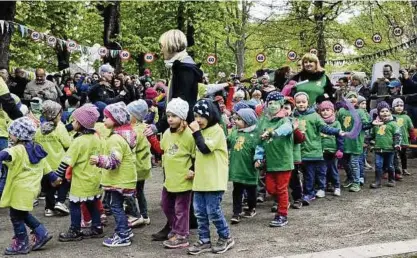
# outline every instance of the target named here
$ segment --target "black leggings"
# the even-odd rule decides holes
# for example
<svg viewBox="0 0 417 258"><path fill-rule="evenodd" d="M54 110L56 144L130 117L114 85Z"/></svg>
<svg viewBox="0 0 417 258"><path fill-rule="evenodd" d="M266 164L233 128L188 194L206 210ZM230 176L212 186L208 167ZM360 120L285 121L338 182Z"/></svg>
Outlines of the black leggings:
<svg viewBox="0 0 417 258"><path fill-rule="evenodd" d="M256 207L257 189L257 185L250 185L234 182L233 183L233 214L235 215L239 215L242 211L242 199L244 190L246 190L247 196L247 201L249 209L250 210L255 209Z"/></svg>

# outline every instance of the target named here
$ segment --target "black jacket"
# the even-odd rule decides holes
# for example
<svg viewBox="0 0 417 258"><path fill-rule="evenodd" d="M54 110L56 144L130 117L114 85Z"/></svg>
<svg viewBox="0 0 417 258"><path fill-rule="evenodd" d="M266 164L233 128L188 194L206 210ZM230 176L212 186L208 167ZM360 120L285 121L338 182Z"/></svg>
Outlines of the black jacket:
<svg viewBox="0 0 417 258"><path fill-rule="evenodd" d="M0 105L2 108L11 119L14 120L23 116L23 115L17 106L14 100L10 94L8 93L5 94L0 96Z"/></svg>

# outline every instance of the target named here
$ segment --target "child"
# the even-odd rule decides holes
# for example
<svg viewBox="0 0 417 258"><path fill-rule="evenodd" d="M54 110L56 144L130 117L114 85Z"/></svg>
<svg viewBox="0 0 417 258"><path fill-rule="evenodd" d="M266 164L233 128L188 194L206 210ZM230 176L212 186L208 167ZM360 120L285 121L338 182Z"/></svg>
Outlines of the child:
<svg viewBox="0 0 417 258"><path fill-rule="evenodd" d="M169 239L163 242L164 246L172 249L186 247L190 245L188 240L189 232L190 206L192 199L192 190L194 171L195 143L190 129L187 125L186 120L189 108L188 103L180 98L174 98L168 103L166 111L167 115L167 120L170 127L164 132L161 144L164 153L163 158L163 164L165 175L165 180L162 192L162 208L167 218L171 231L168 237Z"/></svg>
<svg viewBox="0 0 417 258"><path fill-rule="evenodd" d="M374 154L375 152L375 182L370 185L371 188L380 188L381 186L382 175L384 170L388 172L388 181L386 186L391 187L395 187L395 179L394 160L395 150L400 150L401 134L396 122L392 116L389 105L384 100L377 105L378 118L373 122L374 126L372 132L372 136L375 141Z"/></svg>
<svg viewBox="0 0 417 258"><path fill-rule="evenodd" d="M234 117L236 127L228 137L227 140L230 151L229 176L229 181L233 182L233 215L231 221L232 224L238 224L240 221L242 210L242 202L243 192L246 191L247 195L248 210L244 212L243 217L250 218L256 215L256 199L257 195L258 173L253 164L253 159L256 147L259 141L257 135L253 132L256 128L257 118L255 111L249 108L244 108L237 111Z"/></svg>
<svg viewBox="0 0 417 258"><path fill-rule="evenodd" d="M298 92L294 97L296 104L296 109L294 113L294 117L298 118L300 131L304 133L307 139L301 144L301 154L305 175L304 182L305 180L303 202L305 205L309 205L311 201L315 199L315 197L321 198L325 197L326 179L326 165L323 159L323 152L320 132L329 135L339 135L343 136L345 134L339 129L328 126L312 107L308 108L309 98L307 93L303 92ZM318 181L318 190L316 193L314 188L316 178Z"/></svg>
<svg viewBox="0 0 417 258"><path fill-rule="evenodd" d="M42 116L45 120L41 124L35 135L34 140L43 147L43 148L48 154L45 159L51 168L55 171L57 170L60 164L59 163L64 156L65 152L69 147L71 143L71 139L64 125L61 121L62 108L60 104L50 100L47 100L42 103ZM42 181L43 188L46 194L45 201L45 216L48 217L56 215L56 211L64 215L68 215L69 211L65 203L66 197L68 192L69 186L68 182L63 177L63 182L58 189L52 188L50 187L48 178L44 178ZM57 190L58 190L58 197L56 202L54 195Z"/></svg>
<svg viewBox="0 0 417 258"><path fill-rule="evenodd" d="M103 236L103 230L100 219L100 213L97 207L102 191L100 187L101 175L101 169L94 166L89 163L89 156L96 155L103 151L103 141L94 130L94 126L99 116L97 109L93 105L87 104L73 111L73 127L79 136L76 137L65 154L57 171L58 176L62 178L66 177L66 172L71 170L71 182L69 198L70 204L71 224L68 231L59 235L59 241L63 242L78 241L84 238L99 238ZM81 204L85 205L91 215L92 221L91 230L81 232Z"/></svg>
<svg viewBox="0 0 417 258"><path fill-rule="evenodd" d="M199 241L187 250L189 254L198 254L204 252L211 251L215 253L224 253L234 245L234 239L231 237L228 226L221 207L222 196L227 189L228 171L228 159L226 138L220 125L218 124L221 118L219 108L209 99L200 99L193 108L195 119L189 126L192 131L197 147L195 165L195 174L193 184L194 197L193 202L198 224ZM215 246L212 247L210 240L209 222L212 221L217 229L219 235L219 239Z"/></svg>
<svg viewBox="0 0 417 258"><path fill-rule="evenodd" d="M365 133L365 143L363 148L363 152L360 159L360 165L362 169L361 172L361 178L364 178L364 169L371 170L373 170L373 168L367 161L368 149L370 134L370 130L366 130ZM367 109L367 103L366 98L362 97L364 96L359 95L357 100L358 100L357 104L359 109L362 109L368 117L368 121L371 121L370 115L368 114Z"/></svg>
<svg viewBox="0 0 417 258"><path fill-rule="evenodd" d="M33 202L37 197L39 193L42 177L49 173L49 180L59 185L60 181L54 174L45 159L47 153L43 150L41 146L33 142L33 138L37 129L31 120L26 117L15 119L9 126L8 131L12 147L0 152L0 167L4 166L8 166L8 174L3 194L0 203L1 208L10 207L10 215L14 231L13 243L4 251L6 255L28 254L31 251L39 250L52 238L44 226L29 212L33 210ZM32 247L29 246L29 240L26 229L25 224L32 230L34 239Z"/></svg>
<svg viewBox="0 0 417 258"><path fill-rule="evenodd" d="M80 97L79 97L76 95L72 95L70 96L69 96L65 103L66 109L63 113L61 118L61 122L65 124L70 123L70 118L72 114L75 110L77 108L80 106Z"/></svg>
<svg viewBox="0 0 417 258"><path fill-rule="evenodd" d="M137 175L134 156L132 150L136 145L136 135L130 124L130 117L123 102L108 105L104 110L104 123L107 128L112 130L112 134L107 140L107 146L109 155L93 155L90 159L90 163L104 169L101 183L105 191L109 192L111 196L111 211L114 216L116 224L115 232L113 236L104 240L103 245L110 247L130 246L133 234L128 225L127 217L123 209L124 196L132 196L135 194L137 179Z"/></svg>
<svg viewBox="0 0 417 258"><path fill-rule="evenodd" d="M336 197L341 195L340 186L340 180L339 173L337 167L338 158L339 159L343 157L343 138L339 136L330 136L325 134L321 134L322 140L323 152L323 156L326 164L327 178L327 184L331 183L333 188L334 188L333 193ZM327 125L336 128L340 129L341 127L340 123L336 120L335 113L334 105L329 101L323 101L318 107L319 112L321 116Z"/></svg>
<svg viewBox="0 0 417 258"><path fill-rule="evenodd" d="M416 141L416 136L414 131L414 127L410 117L404 111L404 102L401 98L397 98L393 100L392 105L393 112L396 119L397 125L401 132L401 148L396 154L394 159L394 163L396 171L396 177L397 177L398 172L402 172L403 175L410 175L407 169L407 157L406 152L411 140L412 141ZM401 167L399 166L401 161Z"/></svg>

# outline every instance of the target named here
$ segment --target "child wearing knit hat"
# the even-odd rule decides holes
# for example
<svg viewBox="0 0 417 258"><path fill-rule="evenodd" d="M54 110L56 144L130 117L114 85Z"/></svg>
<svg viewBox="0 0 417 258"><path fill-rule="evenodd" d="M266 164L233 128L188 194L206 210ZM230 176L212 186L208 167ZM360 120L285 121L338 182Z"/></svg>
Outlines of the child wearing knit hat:
<svg viewBox="0 0 417 258"><path fill-rule="evenodd" d="M393 100L392 105L393 115L401 132L401 150L399 150L395 156L394 162L396 173L396 178L398 174L410 175L407 169L407 157L406 153L410 143L410 141L416 141L416 135L414 131L414 127L411 119L404 110L404 102L401 98L397 98Z"/></svg>
<svg viewBox="0 0 417 258"><path fill-rule="evenodd" d="M162 208L167 218L169 226L171 230L168 236L168 240L163 242L164 246L171 249L185 247L189 246L189 240L188 242L189 232L190 206L192 201L192 189L194 173L195 143L192 133L186 122L189 109L188 103L180 98L174 98L168 103L166 111L167 120L170 128L165 131L162 138L161 145L163 152L163 165L165 173L165 180L162 192Z"/></svg>
<svg viewBox="0 0 417 258"><path fill-rule="evenodd" d="M337 167L338 159L341 159L343 156L343 138L340 136L334 136L323 134L321 134L321 138L323 149L323 155L326 165L327 185L329 189L330 184L331 184L334 196L341 196L340 185L340 180L339 173ZM329 101L323 101L318 107L319 114L322 117L326 124L332 127L341 129L340 122L336 120L335 111L333 103Z"/></svg>
<svg viewBox="0 0 417 258"><path fill-rule="evenodd" d="M242 108L237 111L233 118L236 127L230 134L227 139L228 146L230 151L229 158L229 181L233 182L233 215L231 220L231 224L237 224L240 222L242 210L242 197L245 190L247 194L247 201L249 209L243 213L243 217L250 218L256 215L256 200L257 196L258 172L253 165L253 158L255 154L255 149L259 142L258 138L254 132L256 128L257 118L255 111L250 108Z"/></svg>
<svg viewBox="0 0 417 258"><path fill-rule="evenodd" d="M382 185L382 177L384 169L388 171L388 181L385 186L391 187L395 187L395 180L394 159L395 151L401 149L400 142L401 144L401 134L396 122L392 116L389 104L382 100L377 106L378 118L373 122L374 126L372 132L372 137L375 141L374 151L375 155L375 182L370 185L371 188L380 188Z"/></svg>
<svg viewBox="0 0 417 258"><path fill-rule="evenodd" d="M99 137L94 128L95 123L100 115L94 105L84 105L74 111L72 115L73 119L72 125L78 136L73 141L64 155L56 172L60 178L69 178L66 171L71 171L71 184L69 194L71 223L68 231L59 235L59 241L64 242L81 240L84 236L97 237L103 237L103 229L101 225L100 214L98 207L102 191L100 187L101 177L101 169L89 163L89 156L96 155L104 151L103 139ZM92 224L90 229L84 232L81 231L81 205L85 205L92 217Z"/></svg>
<svg viewBox="0 0 417 258"><path fill-rule="evenodd" d="M111 210L116 222L116 229L113 236L104 240L103 245L110 247L130 246L133 235L132 231L129 227L127 218L123 208L124 197L133 197L136 190L137 176L135 160L132 150L136 145L136 134L130 123L130 116L123 101L115 104L108 105L104 110L104 123L106 127L112 130L112 135L106 140L109 155L103 155L103 151L90 156L90 164L95 165L100 168L104 168L103 172L101 185L105 191L111 195Z"/></svg>

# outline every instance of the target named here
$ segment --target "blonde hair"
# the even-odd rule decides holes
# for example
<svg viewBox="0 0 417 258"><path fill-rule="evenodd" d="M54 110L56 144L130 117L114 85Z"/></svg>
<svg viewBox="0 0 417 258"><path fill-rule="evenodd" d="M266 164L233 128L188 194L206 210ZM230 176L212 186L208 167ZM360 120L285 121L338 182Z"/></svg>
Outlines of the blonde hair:
<svg viewBox="0 0 417 258"><path fill-rule="evenodd" d="M316 65L316 71L321 71L325 70L321 67L318 57L315 54L307 53L302 57L301 62L303 71L304 69L304 62L307 61L314 62Z"/></svg>
<svg viewBox="0 0 417 258"><path fill-rule="evenodd" d="M364 76L363 76L359 74L353 74L351 78L351 80L358 80L362 85L364 82Z"/></svg>
<svg viewBox="0 0 417 258"><path fill-rule="evenodd" d="M186 35L180 30L176 29L172 29L162 34L159 40L162 49L166 49L169 53L177 53L182 51L186 49L187 45L188 45Z"/></svg>

